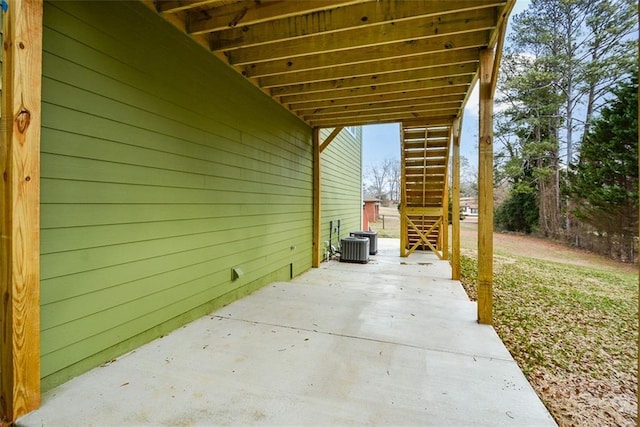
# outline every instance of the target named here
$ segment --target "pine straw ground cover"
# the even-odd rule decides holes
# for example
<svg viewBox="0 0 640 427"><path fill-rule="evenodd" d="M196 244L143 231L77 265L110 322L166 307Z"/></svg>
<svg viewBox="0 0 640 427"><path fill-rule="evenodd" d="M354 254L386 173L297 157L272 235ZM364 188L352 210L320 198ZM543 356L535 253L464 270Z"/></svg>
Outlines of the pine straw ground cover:
<svg viewBox="0 0 640 427"><path fill-rule="evenodd" d="M564 426L607 425L636 426L638 279L638 275L522 257L512 258L495 256L494 265L494 325L497 332L559 425ZM471 299L476 301L476 284L477 262L472 251L462 257L462 283Z"/></svg>

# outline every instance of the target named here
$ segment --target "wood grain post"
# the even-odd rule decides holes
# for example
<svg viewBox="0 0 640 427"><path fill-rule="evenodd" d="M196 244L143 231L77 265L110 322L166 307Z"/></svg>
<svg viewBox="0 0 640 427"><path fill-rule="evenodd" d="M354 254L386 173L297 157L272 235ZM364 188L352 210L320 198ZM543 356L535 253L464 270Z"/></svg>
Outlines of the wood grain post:
<svg viewBox="0 0 640 427"><path fill-rule="evenodd" d="M448 163L449 159L447 158L445 162L444 185L442 201L443 204L442 209L442 214L441 233L439 233L441 238L441 242L442 260L449 260L449 224L448 220L449 216L449 172Z"/></svg>
<svg viewBox="0 0 640 427"><path fill-rule="evenodd" d="M480 53L479 86L479 156L478 185L479 189L478 212L478 288L477 292L478 322L484 324L492 324L493 286L493 103L492 80L494 57L492 49L483 49Z"/></svg>
<svg viewBox="0 0 640 427"><path fill-rule="evenodd" d="M319 268L321 261L321 246L320 242L321 236L321 153L320 132L320 128L314 126L312 140L313 160L313 223L312 258L312 267Z"/></svg>
<svg viewBox="0 0 640 427"><path fill-rule="evenodd" d="M400 140L401 146L400 150L401 156L401 178L400 201L400 257L407 257L407 247L409 242L408 237L408 227L406 213L407 215L406 206L407 201L406 192L406 170L404 144L404 123L400 127Z"/></svg>
<svg viewBox="0 0 640 427"><path fill-rule="evenodd" d="M451 262L452 268L452 280L460 280L460 193L460 135L462 118L458 118L454 122L452 129L453 138L452 145L453 152L452 155L452 195L452 258Z"/></svg>
<svg viewBox="0 0 640 427"><path fill-rule="evenodd" d="M22 415L39 407L40 401L39 225L40 179L41 87L42 63L42 0L18 0L9 2L9 8L3 15L3 41L2 102L0 157L3 178L0 182L0 191L2 240L0 246L0 297L2 339L0 353L1 384L0 397L0 423L11 423Z"/></svg>

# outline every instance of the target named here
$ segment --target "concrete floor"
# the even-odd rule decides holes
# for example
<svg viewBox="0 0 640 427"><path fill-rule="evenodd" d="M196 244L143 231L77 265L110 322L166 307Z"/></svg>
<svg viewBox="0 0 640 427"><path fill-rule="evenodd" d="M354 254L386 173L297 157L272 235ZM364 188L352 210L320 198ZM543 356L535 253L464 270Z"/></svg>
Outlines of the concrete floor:
<svg viewBox="0 0 640 427"><path fill-rule="evenodd" d="M414 254L405 260L399 257L398 239L379 239L380 251L368 265L328 262L287 283L276 283L192 323L172 333L66 383L44 395L42 407L18 420L18 426L235 425L351 425L355 424L451 426L455 425L518 426L556 425L491 326L476 324L476 303L469 302L459 282L450 280L450 266L430 254Z"/></svg>

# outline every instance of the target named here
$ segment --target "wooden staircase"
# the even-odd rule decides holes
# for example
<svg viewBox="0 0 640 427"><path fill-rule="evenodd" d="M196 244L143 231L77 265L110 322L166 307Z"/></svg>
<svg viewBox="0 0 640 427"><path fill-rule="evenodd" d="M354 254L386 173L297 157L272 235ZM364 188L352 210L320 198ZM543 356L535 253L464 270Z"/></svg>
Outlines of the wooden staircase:
<svg viewBox="0 0 640 427"><path fill-rule="evenodd" d="M401 165L402 169L401 198L401 256L407 256L417 249L434 251L440 259L446 259L448 250L448 165L452 126L413 126L403 125L401 131Z"/></svg>

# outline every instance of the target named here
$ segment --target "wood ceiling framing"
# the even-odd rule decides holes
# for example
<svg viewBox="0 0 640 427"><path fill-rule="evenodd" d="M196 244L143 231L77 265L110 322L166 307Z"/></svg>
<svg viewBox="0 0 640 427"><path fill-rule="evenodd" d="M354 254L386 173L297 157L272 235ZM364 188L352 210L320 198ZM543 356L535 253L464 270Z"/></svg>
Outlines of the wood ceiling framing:
<svg viewBox="0 0 640 427"><path fill-rule="evenodd" d="M164 18L189 35L298 117L314 127L332 127L394 122L450 123L461 114L473 83L477 79L480 49L494 47L504 31L503 25L516 0L172 0L143 0Z"/></svg>

